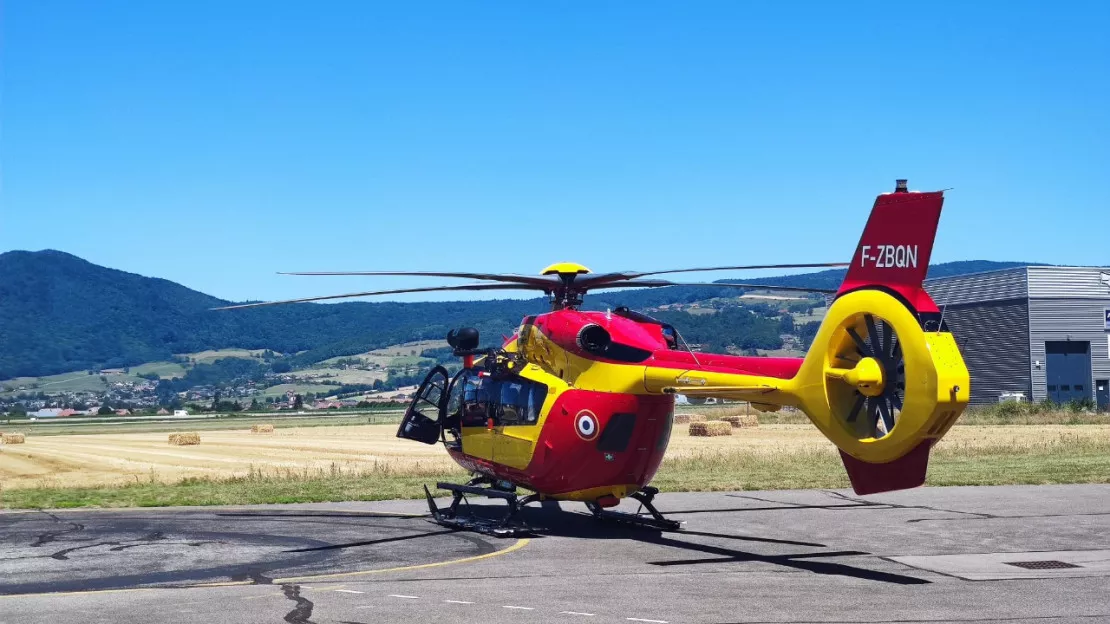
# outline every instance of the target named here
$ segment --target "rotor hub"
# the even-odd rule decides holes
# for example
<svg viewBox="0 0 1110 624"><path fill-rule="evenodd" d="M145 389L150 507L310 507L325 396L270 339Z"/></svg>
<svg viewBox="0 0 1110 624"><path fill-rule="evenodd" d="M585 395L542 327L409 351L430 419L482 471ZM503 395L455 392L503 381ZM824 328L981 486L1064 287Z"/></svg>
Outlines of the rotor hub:
<svg viewBox="0 0 1110 624"><path fill-rule="evenodd" d="M885 376L883 368L879 362L873 357L863 357L852 369L834 369L830 371L830 376L837 377L856 388L862 395L869 397L877 397L883 394L885 387Z"/></svg>

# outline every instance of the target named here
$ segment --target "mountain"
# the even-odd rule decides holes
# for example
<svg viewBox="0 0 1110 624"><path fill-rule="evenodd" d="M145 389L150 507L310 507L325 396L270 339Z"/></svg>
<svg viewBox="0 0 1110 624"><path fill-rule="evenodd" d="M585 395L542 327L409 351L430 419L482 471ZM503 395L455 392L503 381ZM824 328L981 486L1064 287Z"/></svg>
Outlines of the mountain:
<svg viewBox="0 0 1110 624"><path fill-rule="evenodd" d="M525 316L545 309L541 299L437 303L346 303L330 305L307 304L218 312L209 309L229 303L163 279L151 278L95 265L70 254L51 250L35 252L15 251L0 254L0 380L18 376L38 376L101 366L118 367L168 359L171 355L227 347L266 348L285 353L307 351L299 357L311 361L414 340L442 338L450 328L465 324L475 325L493 343Z"/></svg>
<svg viewBox="0 0 1110 624"><path fill-rule="evenodd" d="M746 280L720 280L724 282L764 284L771 285L783 285L795 287L833 289L837 289L843 280L846 273L846 268L840 268L811 273ZM1002 262L982 260L969 260L930 265L927 278L936 278L970 274L1039 264L1024 262Z"/></svg>
<svg viewBox="0 0 1110 624"><path fill-rule="evenodd" d="M495 344L527 315L545 311L545 299L410 303L381 303L299 304L213 313L210 308L230 303L169 281L98 266L65 252L49 250L36 252L14 251L0 254L0 380L20 376L38 376L104 366L121 367L170 358L172 354L233 347L294 353L301 364L409 341L442 338L450 328L471 324L481 330L485 344ZM639 308L739 294L735 289L704 287L680 287L594 294L587 300L594 309L623 305ZM844 272L835 270L750 281L758 283L836 288ZM930 276L969 273L1021 264L973 261L932 266Z"/></svg>

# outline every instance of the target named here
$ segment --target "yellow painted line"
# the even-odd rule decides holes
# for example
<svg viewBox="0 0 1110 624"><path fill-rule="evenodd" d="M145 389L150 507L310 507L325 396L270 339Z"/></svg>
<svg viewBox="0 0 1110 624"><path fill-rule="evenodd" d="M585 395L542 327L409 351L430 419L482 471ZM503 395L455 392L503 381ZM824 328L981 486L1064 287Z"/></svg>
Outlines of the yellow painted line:
<svg viewBox="0 0 1110 624"><path fill-rule="evenodd" d="M195 584L186 586L187 587L199 587L203 588L212 587L239 586L256 584L252 581L229 581L227 582L216 582Z"/></svg>
<svg viewBox="0 0 1110 624"><path fill-rule="evenodd" d="M283 592L271 592L269 593L252 596L240 598L240 600L253 600L263 598L283 596Z"/></svg>
<svg viewBox="0 0 1110 624"><path fill-rule="evenodd" d="M48 592L0 595L0 600L5 599L51 596L66 596L121 593L153 591L166 588L146 587L141 588L129 588L94 590L88 590L64 592Z"/></svg>
<svg viewBox="0 0 1110 624"><path fill-rule="evenodd" d="M512 545L504 549L486 554L452 560L439 562L390 568L341 573L303 576L273 579L273 583L282 584L295 583L332 578L345 578L375 574L408 571L438 567L456 564L473 562L510 553L523 548L531 541L526 538L520 538Z"/></svg>

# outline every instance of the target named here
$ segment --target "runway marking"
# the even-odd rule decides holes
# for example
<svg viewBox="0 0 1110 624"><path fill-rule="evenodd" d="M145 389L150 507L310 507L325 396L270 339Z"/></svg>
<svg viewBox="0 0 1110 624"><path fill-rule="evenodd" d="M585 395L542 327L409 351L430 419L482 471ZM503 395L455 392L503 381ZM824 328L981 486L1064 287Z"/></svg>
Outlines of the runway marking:
<svg viewBox="0 0 1110 624"><path fill-rule="evenodd" d="M418 599L421 597L416 596L406 595L389 595L389 597L404 599Z"/></svg>
<svg viewBox="0 0 1110 624"><path fill-rule="evenodd" d="M363 594L365 592L360 591L344 589L335 589L331 591L333 591L343 593L359 594Z"/></svg>
<svg viewBox="0 0 1110 624"><path fill-rule="evenodd" d="M270 592L272 593L261 594L253 596L245 597L240 598L240 600L253 600L261 598L280 596L284 596L283 592Z"/></svg>
<svg viewBox="0 0 1110 624"><path fill-rule="evenodd" d="M154 587L142 587L140 588L125 588L117 589L89 590L62 592L46 592L15 594L6 594L0 595L0 600L16 598L49 596L53 597L64 596L85 595L119 593L157 591L162 588ZM235 583L238 584L251 584L249 583Z"/></svg>
<svg viewBox="0 0 1110 624"><path fill-rule="evenodd" d="M630 617L625 620L631 621L648 623L655 624L670 624L666 621L656 620L649 619L633 618Z"/></svg>
<svg viewBox="0 0 1110 624"><path fill-rule="evenodd" d="M531 607L517 606L507 605L503 605L503 608L509 609L524 610L533 610L535 609Z"/></svg>
<svg viewBox="0 0 1110 624"><path fill-rule="evenodd" d="M570 615L583 616L592 617L596 615L591 613L577 612L567 611L563 611L559 613L561 614Z"/></svg>
<svg viewBox="0 0 1110 624"><path fill-rule="evenodd" d="M514 544L504 549L480 555L452 560L423 564L381 569L341 573L302 576L298 577L276 578L271 581L275 584L286 584L333 578L343 578L393 572L409 571L477 561L510 553L525 547L531 539L523 538L517 540Z"/></svg>
<svg viewBox="0 0 1110 624"><path fill-rule="evenodd" d="M474 602L468 601L448 600L444 600L445 603L456 604L475 604Z"/></svg>

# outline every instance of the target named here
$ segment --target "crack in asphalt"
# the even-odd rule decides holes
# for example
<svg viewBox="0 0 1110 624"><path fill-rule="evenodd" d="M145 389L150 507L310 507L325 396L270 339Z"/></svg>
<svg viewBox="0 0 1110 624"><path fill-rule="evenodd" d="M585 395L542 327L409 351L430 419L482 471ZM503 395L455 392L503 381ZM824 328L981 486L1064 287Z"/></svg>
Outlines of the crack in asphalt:
<svg viewBox="0 0 1110 624"><path fill-rule="evenodd" d="M290 624L315 624L310 620L314 607L313 602L300 595L300 586L292 584L282 584L281 588L285 597L295 603L294 608L284 617L284 621Z"/></svg>
<svg viewBox="0 0 1110 624"><path fill-rule="evenodd" d="M194 547L218 542L207 541L193 542L160 541L157 544L140 540L136 543L109 541L102 542L64 549L58 551L49 555L49 558L60 560L68 560L68 555L76 551L104 546L113 546L109 551L120 551L132 548L147 546L183 545Z"/></svg>
<svg viewBox="0 0 1110 624"><path fill-rule="evenodd" d="M66 521L51 513L45 510L38 510L43 514L49 517L54 523L61 524L67 524L70 528L57 531L47 531L36 536L34 540L30 545L32 547L40 547L46 544L54 541L60 536L70 533L79 532L85 529L84 524Z"/></svg>

